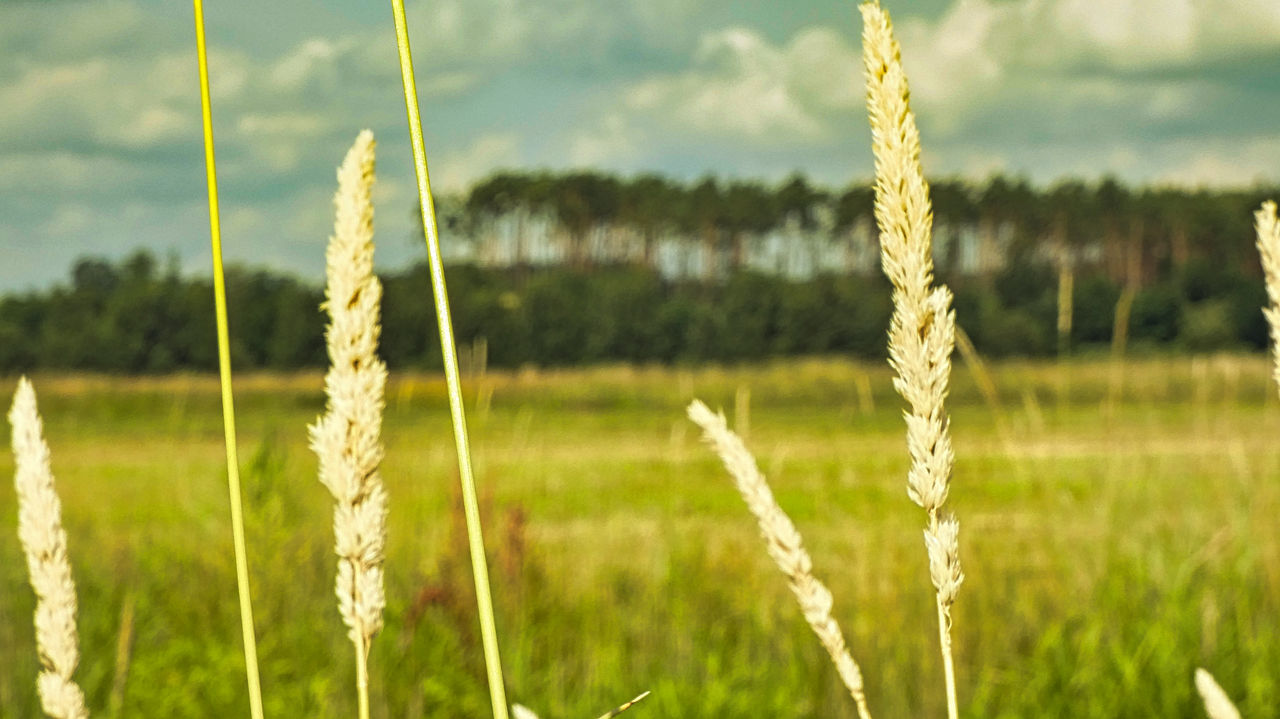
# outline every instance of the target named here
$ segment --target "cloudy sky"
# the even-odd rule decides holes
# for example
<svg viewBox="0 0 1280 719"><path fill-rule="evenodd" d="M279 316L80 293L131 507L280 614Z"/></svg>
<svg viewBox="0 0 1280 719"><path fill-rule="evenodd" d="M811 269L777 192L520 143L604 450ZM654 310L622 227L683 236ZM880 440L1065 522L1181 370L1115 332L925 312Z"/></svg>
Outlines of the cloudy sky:
<svg viewBox="0 0 1280 719"><path fill-rule="evenodd" d="M652 170L687 179L706 173L776 180L796 169L837 187L870 174L869 134L862 104L856 4L848 0L408 0L433 185L455 191L498 167L599 167L624 172ZM1275 0L881 0L895 17L922 130L927 173L983 177L997 170L1026 175L1036 182L1113 174L1132 182L1231 185L1280 180L1280 3ZM210 262L191 5L175 0L0 0L0 291L43 287L65 278L72 259L88 253L117 258L140 246L177 258L184 270L205 273ZM389 3L330 0L209 0L207 11L225 248L230 259L295 271L319 283L336 165L359 129L370 126L380 139L378 204L379 265L388 269L422 256L421 242L410 239L414 187Z"/></svg>

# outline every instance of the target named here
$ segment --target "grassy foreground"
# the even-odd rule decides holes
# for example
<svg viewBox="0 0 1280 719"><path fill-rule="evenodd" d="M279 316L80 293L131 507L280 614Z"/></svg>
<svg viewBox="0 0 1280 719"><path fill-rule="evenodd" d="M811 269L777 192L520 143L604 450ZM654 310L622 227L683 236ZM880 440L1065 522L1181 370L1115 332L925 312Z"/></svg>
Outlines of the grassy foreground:
<svg viewBox="0 0 1280 719"><path fill-rule="evenodd" d="M768 557L733 486L682 410L697 395L743 428L782 504L804 535L867 680L869 703L877 718L939 716L945 708L919 509L906 499L904 427L887 366L816 360L734 369L605 369L472 375L468 389L476 468L482 494L509 697L550 719L592 717L648 688L653 692L634 717L853 717L854 708ZM1118 368L1105 361L1001 364L991 368L999 397L987 400L961 364L951 406L957 462L951 502L963 525L964 597L954 608L961 714L973 717L1203 717L1191 680L1194 666L1207 666L1250 719L1275 716L1280 702L1280 530L1280 409L1262 357L1140 359ZM134 379L36 376L80 597L81 681L95 716L240 716L246 711L215 378ZM485 717L489 713L442 379L394 375L387 391L385 479L391 499L387 621L370 661L374 717ZM321 376L244 377L236 387L251 564L267 716L349 717L355 714L350 650L332 599L331 507L306 444L305 426L322 410ZM31 596L16 535L13 490L0 491L0 716L38 717ZM0 471L12 477L12 457L2 453Z"/></svg>

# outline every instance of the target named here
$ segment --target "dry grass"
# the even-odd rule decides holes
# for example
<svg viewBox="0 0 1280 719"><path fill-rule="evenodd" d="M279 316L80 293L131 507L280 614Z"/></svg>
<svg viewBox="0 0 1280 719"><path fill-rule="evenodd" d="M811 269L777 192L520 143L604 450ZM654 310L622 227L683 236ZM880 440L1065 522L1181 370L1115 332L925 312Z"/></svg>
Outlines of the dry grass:
<svg viewBox="0 0 1280 719"><path fill-rule="evenodd" d="M9 417L15 461L15 481L19 510L19 537L25 553L32 587L36 594L35 625L37 646L42 669L37 681L42 706L46 714L57 719L81 719L88 716L83 693L72 677L79 660L76 620L77 608L76 592L67 551L67 537L62 525L61 503L55 489L48 446L45 442L34 389L25 377L19 380Z"/></svg>
<svg viewBox="0 0 1280 719"><path fill-rule="evenodd" d="M1277 218L1277 207L1274 201L1264 202L1260 210L1255 213L1257 238L1257 243L1265 276L1265 282L1270 304L1263 312L1268 320L1273 347L1274 368L1273 373L1278 388L1280 388L1280 222Z"/></svg>
<svg viewBox="0 0 1280 719"><path fill-rule="evenodd" d="M356 652L359 711L362 718L368 718L368 661L371 639L381 629L385 598L382 567L386 541L387 496L378 471L384 454L380 436L387 368L377 356L381 287L373 272L373 212L370 196L373 181L375 144L372 133L366 130L360 134L338 171L335 230L327 251L326 307L331 319L326 335L331 366L325 380L327 411L309 429L311 446L319 458L319 479L333 494L335 550L339 558L335 589L340 612Z"/></svg>
<svg viewBox="0 0 1280 719"><path fill-rule="evenodd" d="M894 310L889 331L889 360L898 374L893 385L908 403L907 441L912 463L908 476L909 496L929 514L925 537L932 582L935 586L941 650L943 657L949 716L955 719L958 713L951 643L951 608L963 579L958 556L958 521L944 512L954 460L948 417L944 405L948 391L956 330L949 289L934 286L931 247L932 213L928 187L921 165L919 133L909 105L909 90L889 16L875 1L860 6L864 21L863 54L876 169L875 212L880 231L882 267L893 285Z"/></svg>
<svg viewBox="0 0 1280 719"><path fill-rule="evenodd" d="M1211 719L1242 719L1237 709L1210 673L1203 669L1197 669L1195 675L1195 685L1204 702L1206 712Z"/></svg>
<svg viewBox="0 0 1280 719"><path fill-rule="evenodd" d="M703 429L705 439L721 458L748 507L757 520L769 554L787 577L805 618L831 657L843 682L854 700L861 718L869 719L870 715L866 700L861 670L849 651L844 636L832 615L833 598L826 586L812 574L812 559L804 548L801 536L788 516L779 506L754 458L738 436L728 428L723 414L715 414L702 402L696 400L688 406L688 416Z"/></svg>

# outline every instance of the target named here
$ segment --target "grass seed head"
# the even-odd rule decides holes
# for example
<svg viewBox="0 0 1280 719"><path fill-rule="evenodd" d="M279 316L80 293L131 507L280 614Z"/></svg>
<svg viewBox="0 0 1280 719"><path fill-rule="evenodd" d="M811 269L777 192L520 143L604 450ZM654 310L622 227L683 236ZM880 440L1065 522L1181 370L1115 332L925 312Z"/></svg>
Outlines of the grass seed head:
<svg viewBox="0 0 1280 719"><path fill-rule="evenodd" d="M380 436L387 370L377 355L381 286L373 271L373 212L371 190L374 178L375 144L371 131L361 132L337 172L339 188L335 197L335 228L326 253L326 297L324 305L331 319L325 336L331 365L325 379L327 410L309 429L312 448L319 456L320 480L334 496L335 551L339 559L335 586L340 612L352 639L367 655L369 642L380 629L385 601L382 564L385 547L388 500L378 471L384 453Z"/></svg>
<svg viewBox="0 0 1280 719"><path fill-rule="evenodd" d="M76 592L67 551L67 537L62 525L60 500L56 492L50 462L50 451L45 441L33 386L24 376L19 381L8 417L12 428L12 446L15 457L15 485L19 508L19 537L25 553L32 587L37 597L35 620L36 641L42 670L36 682L44 712L55 719L81 719L88 716L82 691L72 678L79 660L76 618L77 612Z"/></svg>
<svg viewBox="0 0 1280 719"><path fill-rule="evenodd" d="M1198 668L1195 673L1195 685L1203 700L1207 714L1210 719L1241 719L1240 713L1224 691L1209 672L1202 668Z"/></svg>

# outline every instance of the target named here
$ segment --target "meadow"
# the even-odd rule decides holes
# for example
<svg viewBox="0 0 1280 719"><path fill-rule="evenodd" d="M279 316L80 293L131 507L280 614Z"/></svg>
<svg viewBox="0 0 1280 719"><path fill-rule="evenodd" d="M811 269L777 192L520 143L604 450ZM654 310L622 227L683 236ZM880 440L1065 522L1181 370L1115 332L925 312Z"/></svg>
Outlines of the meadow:
<svg viewBox="0 0 1280 719"><path fill-rule="evenodd" d="M509 698L552 718L594 716L646 689L653 694L628 715L672 717L853 717L853 705L769 558L732 482L683 411L694 396L724 410L755 452L781 503L803 534L867 681L867 695L878 716L936 716L944 712L932 592L921 553L921 513L906 497L901 409L888 366L828 358L724 368L606 367L556 371L468 372L465 386ZM1204 716L1190 678L1196 665L1209 668L1249 718L1277 715L1280 585L1279 407L1263 356L1220 356L1001 362L988 368L994 396L958 364L950 403L957 462L950 501L964 523L964 601L955 604L955 645L961 713L971 717ZM217 379L200 375L142 378L36 375L80 598L81 682L95 716L238 716L246 704L231 555ZM489 709L443 381L439 376L393 374L387 392L383 477L390 495L386 629L371 651L372 708L374 717L484 717ZM236 385L249 550L267 716L351 716L351 652L334 609L331 498L319 483L305 428L323 409L322 376L318 374L242 375ZM13 528L0 541L0 716L38 717L32 595ZM16 517L14 493L0 490L0 517Z"/></svg>

